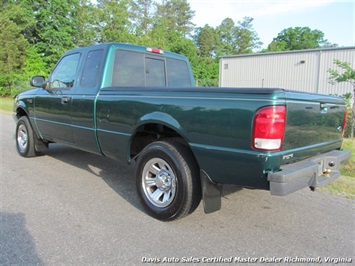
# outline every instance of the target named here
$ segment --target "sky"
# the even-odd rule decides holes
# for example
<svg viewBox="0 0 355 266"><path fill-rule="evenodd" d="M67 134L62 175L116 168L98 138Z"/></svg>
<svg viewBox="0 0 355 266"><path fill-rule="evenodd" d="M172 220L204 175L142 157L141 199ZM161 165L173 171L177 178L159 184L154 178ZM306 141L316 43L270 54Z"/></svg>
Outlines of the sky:
<svg viewBox="0 0 355 266"><path fill-rule="evenodd" d="M355 0L248 0L187 0L195 14L193 21L197 27L202 27L206 24L213 27L218 27L225 18L231 18L237 24L238 21L242 21L244 17L248 16L254 19L252 23L257 34L263 44L261 48L266 48L271 42L281 31L290 27L308 27L313 30L317 29L323 32L325 38L331 43L337 43L340 47L347 46L355 46Z"/></svg>

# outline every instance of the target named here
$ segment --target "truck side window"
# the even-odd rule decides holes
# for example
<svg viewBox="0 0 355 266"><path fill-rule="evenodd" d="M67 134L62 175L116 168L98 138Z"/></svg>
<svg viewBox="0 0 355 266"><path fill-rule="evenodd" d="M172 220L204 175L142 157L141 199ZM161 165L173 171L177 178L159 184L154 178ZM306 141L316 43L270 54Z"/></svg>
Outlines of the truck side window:
<svg viewBox="0 0 355 266"><path fill-rule="evenodd" d="M74 82L77 69L80 58L80 53L75 53L77 54L66 55L68 56L63 57L54 70L51 76L49 84L49 88L54 89L58 88L59 89L69 89L74 86Z"/></svg>
<svg viewBox="0 0 355 266"><path fill-rule="evenodd" d="M99 74L101 67L103 52L102 48L101 50L94 50L89 52L86 58L85 63L83 69L80 85L83 87L92 87L96 86L98 82Z"/></svg>
<svg viewBox="0 0 355 266"><path fill-rule="evenodd" d="M172 86L187 87L191 86L191 82L189 68L186 62L185 61L168 58L167 59L168 86Z"/></svg>
<svg viewBox="0 0 355 266"><path fill-rule="evenodd" d="M165 65L163 60L154 59L148 58L146 58L146 86L166 86L165 75Z"/></svg>
<svg viewBox="0 0 355 266"><path fill-rule="evenodd" d="M140 53L118 50L117 50L115 54L115 59L113 68L112 79L112 86L145 86L144 63L144 54Z"/></svg>

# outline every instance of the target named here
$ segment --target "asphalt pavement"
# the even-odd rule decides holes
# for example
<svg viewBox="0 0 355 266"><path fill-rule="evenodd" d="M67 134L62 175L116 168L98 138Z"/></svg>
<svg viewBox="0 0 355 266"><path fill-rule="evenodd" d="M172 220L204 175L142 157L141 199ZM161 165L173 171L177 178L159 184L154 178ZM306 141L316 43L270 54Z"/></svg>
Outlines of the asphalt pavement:
<svg viewBox="0 0 355 266"><path fill-rule="evenodd" d="M138 200L132 166L57 144L50 145L50 149L42 156L27 159L19 156L16 151L14 138L15 124L11 116L6 114L0 114L0 175L0 265L107 265L168 264L173 263L195 265L265 264L272 265L297 264L318 264L333 264L340 261L347 265L355 262L355 218L354 211L355 201L323 192L312 192L306 189L284 197L276 197L265 191L242 189L232 186L226 187L222 201L222 209L218 212L205 215L201 204L194 213L183 219L171 222L160 222L145 214Z"/></svg>

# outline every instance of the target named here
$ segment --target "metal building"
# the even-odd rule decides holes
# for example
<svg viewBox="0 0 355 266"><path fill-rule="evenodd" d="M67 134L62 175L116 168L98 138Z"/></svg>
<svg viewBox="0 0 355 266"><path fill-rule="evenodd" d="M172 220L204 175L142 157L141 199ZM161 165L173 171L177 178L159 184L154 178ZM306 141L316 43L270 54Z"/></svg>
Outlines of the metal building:
<svg viewBox="0 0 355 266"><path fill-rule="evenodd" d="M336 59L349 62L354 69L355 65L355 46L353 47L331 48L269 53L263 53L222 57L220 60L220 66L219 85L222 87L265 87L284 88L294 90L326 94L336 94L340 95L353 91L351 84L346 82L331 85L329 82L330 75L327 69L336 69L341 70L332 62Z"/></svg>

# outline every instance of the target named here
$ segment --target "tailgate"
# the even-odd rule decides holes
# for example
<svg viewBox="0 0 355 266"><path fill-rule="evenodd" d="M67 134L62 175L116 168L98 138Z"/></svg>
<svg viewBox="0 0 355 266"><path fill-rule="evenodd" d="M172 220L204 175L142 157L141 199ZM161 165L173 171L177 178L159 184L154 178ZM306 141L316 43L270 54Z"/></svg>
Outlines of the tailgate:
<svg viewBox="0 0 355 266"><path fill-rule="evenodd" d="M282 151L290 151L289 156L284 156L284 160L282 164L300 160L335 149L340 148L342 137L342 130L344 117L344 113L346 108L345 102L340 98L331 96L316 94L310 94L301 92L285 91L287 110L287 120L284 143Z"/></svg>

